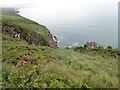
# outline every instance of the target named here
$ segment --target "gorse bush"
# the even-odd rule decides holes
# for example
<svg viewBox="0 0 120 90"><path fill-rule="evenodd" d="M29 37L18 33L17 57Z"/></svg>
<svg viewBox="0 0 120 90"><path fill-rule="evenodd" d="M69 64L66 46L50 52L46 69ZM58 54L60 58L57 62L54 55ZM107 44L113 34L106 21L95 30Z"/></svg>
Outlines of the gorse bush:
<svg viewBox="0 0 120 90"><path fill-rule="evenodd" d="M106 48L111 49L112 49L112 45L111 47L110 45Z"/></svg>
<svg viewBox="0 0 120 90"><path fill-rule="evenodd" d="M86 49L90 49L95 48L97 47L97 43L95 42L86 42L86 44L84 44L84 48Z"/></svg>

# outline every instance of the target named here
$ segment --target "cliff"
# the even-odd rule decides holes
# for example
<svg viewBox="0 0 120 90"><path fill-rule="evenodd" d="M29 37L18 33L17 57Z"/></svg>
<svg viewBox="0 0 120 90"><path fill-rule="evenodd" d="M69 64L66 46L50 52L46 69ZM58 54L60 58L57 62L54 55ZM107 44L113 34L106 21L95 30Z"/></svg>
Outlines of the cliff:
<svg viewBox="0 0 120 90"><path fill-rule="evenodd" d="M53 37L51 33L46 27L35 22L27 19L21 16L14 12L14 9L3 9L2 12L3 10L3 14L2 18L3 16L2 20L3 18L2 22L3 20L2 27L2 33L11 37L14 38L25 40L27 42L29 43L27 44L33 44L39 46L49 46L55 48L57 48L57 42L53 40ZM14 17L14 21L13 19ZM31 26L33 27L30 27Z"/></svg>

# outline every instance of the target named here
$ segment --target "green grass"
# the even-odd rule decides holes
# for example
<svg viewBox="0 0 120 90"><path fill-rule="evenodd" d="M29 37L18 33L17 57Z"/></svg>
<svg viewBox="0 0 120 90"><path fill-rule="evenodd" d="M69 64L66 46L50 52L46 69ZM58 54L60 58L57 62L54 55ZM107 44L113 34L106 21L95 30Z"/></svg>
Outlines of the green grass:
<svg viewBox="0 0 120 90"><path fill-rule="evenodd" d="M55 49L48 47L41 46L41 47L36 46L32 45L28 45L25 41L14 39L7 36L3 35L3 87L12 87L17 88L28 87L35 88L42 87L40 88L49 87L69 88L72 87L83 87L88 88L86 87L97 88L117 88L118 86L118 62L117 58L104 58L103 56L99 55L89 55L85 53L78 53L72 50L68 49Z"/></svg>
<svg viewBox="0 0 120 90"><path fill-rule="evenodd" d="M102 51L85 51L85 50L78 47L70 49L66 48L59 48L57 49L51 48L47 46L40 46L30 45L25 41L21 39L12 38L8 36L1 34L0 35L1 37L2 35L2 87L5 88L118 88L118 56L114 57L110 55L113 55L114 50L109 53L109 49L106 54ZM25 29L25 31L29 31L32 33L37 33L42 36L47 41L45 38L46 37L48 32L47 28L32 21L24 18L10 11L8 11L12 9L3 9L3 24L8 23L9 23L15 26L16 28L19 27L23 28L23 33ZM116 54L116 49L115 51L115 56Z"/></svg>

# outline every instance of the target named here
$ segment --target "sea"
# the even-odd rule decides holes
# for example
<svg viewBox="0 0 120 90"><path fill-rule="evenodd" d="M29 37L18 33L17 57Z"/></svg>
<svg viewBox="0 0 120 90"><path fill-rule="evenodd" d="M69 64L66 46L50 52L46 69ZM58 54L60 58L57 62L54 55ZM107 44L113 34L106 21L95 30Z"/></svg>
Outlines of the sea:
<svg viewBox="0 0 120 90"><path fill-rule="evenodd" d="M59 47L67 47L82 46L87 42L95 42L99 45L106 47L109 45L110 45L114 48L118 48L118 3L113 0L102 1L98 0L98 1L93 0L93 2L90 2L90 0L81 0L81 2L77 3L71 3L67 2L64 4L58 2L52 3L44 3L33 5L26 7L22 7L19 9L20 13L18 13L22 16L32 20L47 27L51 32L52 34L58 38L59 42L58 41Z"/></svg>

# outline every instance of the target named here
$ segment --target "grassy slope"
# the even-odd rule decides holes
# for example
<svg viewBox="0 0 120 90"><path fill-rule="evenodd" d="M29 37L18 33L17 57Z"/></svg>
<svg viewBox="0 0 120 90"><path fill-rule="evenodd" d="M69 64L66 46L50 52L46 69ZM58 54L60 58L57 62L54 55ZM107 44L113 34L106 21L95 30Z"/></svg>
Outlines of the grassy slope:
<svg viewBox="0 0 120 90"><path fill-rule="evenodd" d="M6 24L7 23L17 27L22 27L23 30L24 28L24 33L26 31L30 32L34 33L32 32L39 34L43 39L44 37L45 42L48 42L48 35L49 31L46 27L42 25L38 25L38 23L34 22L23 17L22 17L14 12L13 11L14 9L3 8L2 11L2 20L3 24Z"/></svg>
<svg viewBox="0 0 120 90"><path fill-rule="evenodd" d="M90 55L86 53L79 52L79 53L74 51L70 49L55 49L48 47L41 46L41 47L36 46L32 45L28 45L25 41L16 39L3 35L3 71L2 75L3 81L3 87L14 87L12 88L19 87L37 87L35 88L44 87L42 88L49 87L57 87L61 88L66 87L66 88L73 87L87 87L98 88L111 87L113 88L118 87L118 74L117 76L118 70L118 62L117 58L106 58L100 55ZM13 23L17 24L21 22L16 22L13 20L16 20L17 16L14 17L13 15L9 14L7 17L12 17L11 19L12 23ZM24 19L20 21L25 25L21 24L21 26L25 27L26 22L32 22L30 21L24 21ZM6 17L5 18L3 14L4 19L6 19ZM32 24L27 24L30 25ZM38 27L33 27L36 28Z"/></svg>

